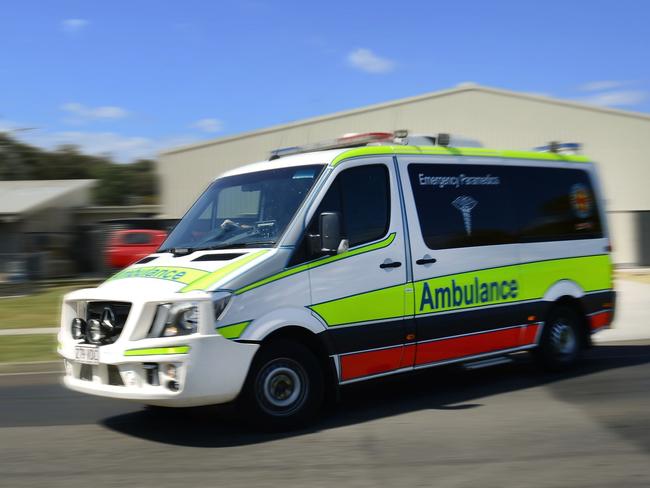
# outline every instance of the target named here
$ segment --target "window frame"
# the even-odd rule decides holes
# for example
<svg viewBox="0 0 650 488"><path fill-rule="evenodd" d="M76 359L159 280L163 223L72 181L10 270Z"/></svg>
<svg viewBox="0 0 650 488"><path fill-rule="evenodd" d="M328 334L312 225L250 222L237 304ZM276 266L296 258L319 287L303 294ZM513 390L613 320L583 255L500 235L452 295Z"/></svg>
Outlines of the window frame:
<svg viewBox="0 0 650 488"><path fill-rule="evenodd" d="M416 166L448 167L459 168L459 174L463 173L463 168L469 168L473 169L489 167L498 167L511 168L517 166L499 164L496 162L486 161L482 164L477 164L473 162L464 162L460 161L448 162L437 162L424 160L420 162L412 161L406 162L405 166L406 172L404 180L407 182L413 201L413 206L417 223L416 229L422 242L428 250L440 252L440 251L470 249L498 246L506 246L515 244L519 244L518 218L516 210L514 210L512 216L515 226L515 232L510 242L488 243L458 246L431 247L424 232L422 224L422 216L420 212L415 189L411 177L411 167ZM510 191L505 190L506 199L508 203L511 203Z"/></svg>
<svg viewBox="0 0 650 488"><path fill-rule="evenodd" d="M576 165L568 166L564 165L552 166L541 164L523 164L519 161L505 162L501 161L487 162L480 164L469 162L440 163L425 161L419 162L409 161L405 163L406 173L406 180L413 199L413 207L416 213L417 223L416 229L423 244L431 251L441 251L471 249L486 247L511 245L574 241L582 241L606 238L606 223L603 219L603 208L599 192L598 182L590 168ZM571 171L579 171L583 173L588 183L588 189L593 200L593 214L599 226L598 232L584 237L575 232L571 235L556 236L552 238L524 237L524 220L520 211L516 206L514 212L515 228L514 241L495 244L490 243L456 247L430 247L422 229L421 218L416 197L416 192L412 185L410 169L414 165L429 165L434 166L439 165L477 168L485 166L498 166L509 169L514 169L513 173L515 181L513 186L505 192L519 197L521 190L521 174L514 173L519 170L538 169L550 171L566 170ZM512 201L512 197L507 198Z"/></svg>
<svg viewBox="0 0 650 488"><path fill-rule="evenodd" d="M524 229L525 220L521 211L517 211L518 239L517 243L522 244L555 242L578 241L597 239L601 239L606 236L602 212L602 205L597 192L597 186L593 177L593 173L586 168L578 167L559 167L537 166L518 166L518 168L525 169L545 169L551 171L556 171L581 172L588 186L588 190L591 196L593 208L592 210L594 222L597 223L597 231L593 231L587 235L583 235L575 231L571 234L554 235L544 238L544 236L525 236ZM517 186L517 192L521 192L521 186ZM573 185L578 184L581 182L574 182ZM568 196L568 192L563 197Z"/></svg>
<svg viewBox="0 0 650 488"><path fill-rule="evenodd" d="M389 235L393 224L393 197L392 192L396 183L392 179L391 166L395 172L397 170L386 161L374 160L370 162L355 161L355 166L343 167L338 171L332 171L328 177L332 179L319 189L320 197L312 202L313 213L307 212L305 216L304 227L300 238L296 245L289 261L287 267L310 263L330 254L312 254L307 252L304 256L300 256L301 252L306 245L310 234L310 229L318 218L319 214L319 208L334 185L340 185L340 179L341 175L349 171L361 168L366 168L372 166L379 166L384 169L386 177L387 215L386 224L383 232L379 237L350 246L350 250L383 240ZM343 193L339 190L340 207L343 208ZM342 221L344 225L346 221L345 216L342 211Z"/></svg>

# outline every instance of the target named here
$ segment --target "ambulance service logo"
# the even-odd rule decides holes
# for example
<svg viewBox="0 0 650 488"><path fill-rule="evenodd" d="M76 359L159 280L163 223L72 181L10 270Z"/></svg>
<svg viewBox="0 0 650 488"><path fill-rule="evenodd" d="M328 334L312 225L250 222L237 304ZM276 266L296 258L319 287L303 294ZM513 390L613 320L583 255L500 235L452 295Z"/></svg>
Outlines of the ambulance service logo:
<svg viewBox="0 0 650 488"><path fill-rule="evenodd" d="M458 197L452 201L452 205L456 208L461 212L466 232L468 236L471 236L471 212L478 203L479 202L470 196L463 195Z"/></svg>
<svg viewBox="0 0 650 488"><path fill-rule="evenodd" d="M593 203L588 190L584 184L579 183L572 186L570 194L571 205L577 217L583 219L587 218L592 214Z"/></svg>

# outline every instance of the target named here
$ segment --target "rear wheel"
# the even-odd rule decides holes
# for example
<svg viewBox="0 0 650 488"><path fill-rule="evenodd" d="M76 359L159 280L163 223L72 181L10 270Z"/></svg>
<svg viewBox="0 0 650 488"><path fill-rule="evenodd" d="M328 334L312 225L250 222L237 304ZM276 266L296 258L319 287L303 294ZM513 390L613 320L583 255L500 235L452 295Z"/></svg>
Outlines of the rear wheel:
<svg viewBox="0 0 650 488"><path fill-rule="evenodd" d="M318 412L323 400L323 375L317 359L309 349L298 343L282 340L263 346L257 355L250 370L242 396L246 413L260 427L273 430L283 430L301 426L313 419Z"/></svg>
<svg viewBox="0 0 650 488"><path fill-rule="evenodd" d="M543 368L553 371L565 370L575 365L579 359L583 348L583 343L581 329L581 321L579 313L573 308L565 305L559 305L552 308L546 320L538 348L533 352Z"/></svg>

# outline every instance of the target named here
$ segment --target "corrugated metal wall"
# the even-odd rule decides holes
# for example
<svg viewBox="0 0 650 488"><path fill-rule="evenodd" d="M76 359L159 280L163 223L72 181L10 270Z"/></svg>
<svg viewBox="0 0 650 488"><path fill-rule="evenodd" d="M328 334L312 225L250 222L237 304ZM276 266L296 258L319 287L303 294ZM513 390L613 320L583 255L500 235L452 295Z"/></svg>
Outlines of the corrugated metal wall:
<svg viewBox="0 0 650 488"><path fill-rule="evenodd" d="M528 149L552 140L582 142L585 153L598 163L607 201L614 241L616 262L639 265L649 258L641 239L639 219L649 218L637 212L650 210L650 191L646 188L650 180L650 118L616 111L601 110L559 102L539 97L519 96L513 93L479 87L467 87L306 121L214 141L161 155L159 166L162 183L162 202L164 214L171 217L181 216L209 182L224 171L251 162L266 159L271 149L337 137L344 133L404 129L420 133L448 132L478 139L490 148Z"/></svg>

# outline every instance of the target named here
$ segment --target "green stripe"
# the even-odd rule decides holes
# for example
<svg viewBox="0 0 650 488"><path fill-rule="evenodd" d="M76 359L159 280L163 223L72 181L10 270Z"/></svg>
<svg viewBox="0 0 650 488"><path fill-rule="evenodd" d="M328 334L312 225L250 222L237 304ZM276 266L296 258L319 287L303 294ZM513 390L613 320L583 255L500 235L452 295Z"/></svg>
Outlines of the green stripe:
<svg viewBox="0 0 650 488"><path fill-rule="evenodd" d="M406 295L404 290L407 286L411 288L412 284L395 286L376 290L369 292L317 304L308 307L322 317L329 326L334 326L358 322L395 318L405 316Z"/></svg>
<svg viewBox="0 0 650 488"><path fill-rule="evenodd" d="M184 345L182 346L163 347L155 348L147 348L133 349L125 351L124 356L138 356L161 355L186 354L190 351L190 346Z"/></svg>
<svg viewBox="0 0 650 488"><path fill-rule="evenodd" d="M252 321L247 321L238 323L224 326L217 327L217 332L222 336L227 339L235 339L240 337L251 322Z"/></svg>
<svg viewBox="0 0 650 488"><path fill-rule="evenodd" d="M611 262L609 254L583 257L549 260L478 270L443 276L371 291L316 304L308 307L322 317L329 327L354 323L395 318L405 315L413 315L413 298L415 298L415 315L446 311L482 307L489 305L513 303L529 300L541 299L553 284L561 280L570 280L576 282L585 292L612 289L611 270ZM473 284L475 279L483 283L517 280L518 284L517 296L513 298L495 300L488 302L458 306L450 305L433 310L427 307L420 309L425 282L433 295L438 288L450 288L453 282L458 287ZM405 291L414 287L414 297Z"/></svg>
<svg viewBox="0 0 650 488"><path fill-rule="evenodd" d="M581 162L590 162L586 156L526 151L502 150L495 150L483 148L460 148L437 146L369 146L351 149L340 154L331 163L332 168L345 160L361 156L391 154L402 155L415 154L459 156L492 157L512 159L541 160L548 161Z"/></svg>
<svg viewBox="0 0 650 488"><path fill-rule="evenodd" d="M229 264L219 269L214 272L200 278L180 290L181 293L197 290L206 290L216 283L235 271L259 257L268 252L268 249L264 249L253 253L250 253L235 260Z"/></svg>
<svg viewBox="0 0 650 488"><path fill-rule="evenodd" d="M611 261L609 255L598 255L573 258L542 261L467 272L419 281L415 283L416 305L416 315L446 311L480 307L488 305L511 303L522 301L541 299L553 284L561 280L569 280L575 282L586 292L608 289L612 289L611 272ZM433 310L426 306L420 310L425 281L433 295L437 288L447 288L452 286L452 279L457 287L469 286L474 283L475 278L482 283L508 281L514 279L518 281L517 297L473 304L464 304L460 306L450 305Z"/></svg>
<svg viewBox="0 0 650 488"><path fill-rule="evenodd" d="M256 288L278 280L311 269L360 254L383 248L388 246L394 241L396 234L392 233L384 239L375 243L351 249L345 253L324 257L306 264L286 269L286 270L253 283L235 291L235 294L241 294Z"/></svg>
<svg viewBox="0 0 650 488"><path fill-rule="evenodd" d="M161 279L186 284L191 283L209 273L200 269L180 267L160 266L146 266L144 267L130 267L119 272L106 281L130 278L142 278Z"/></svg>

